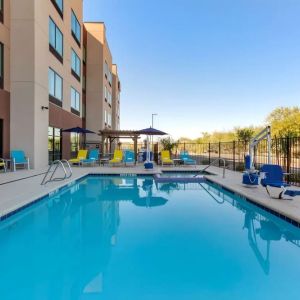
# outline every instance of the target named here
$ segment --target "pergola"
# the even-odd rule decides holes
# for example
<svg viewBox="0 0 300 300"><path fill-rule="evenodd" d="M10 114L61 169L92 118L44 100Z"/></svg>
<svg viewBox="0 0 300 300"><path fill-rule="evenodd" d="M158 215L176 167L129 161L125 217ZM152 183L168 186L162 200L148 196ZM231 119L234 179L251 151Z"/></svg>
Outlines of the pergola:
<svg viewBox="0 0 300 300"><path fill-rule="evenodd" d="M109 145L109 152L111 152L111 147L114 140L119 138L126 139L132 139L134 143L134 151L136 159L137 159L137 148L138 140L140 137L140 131L132 130L117 130L103 129L105 130L100 130L98 135L101 136L101 148L103 152L103 150L105 146L105 143L108 139Z"/></svg>

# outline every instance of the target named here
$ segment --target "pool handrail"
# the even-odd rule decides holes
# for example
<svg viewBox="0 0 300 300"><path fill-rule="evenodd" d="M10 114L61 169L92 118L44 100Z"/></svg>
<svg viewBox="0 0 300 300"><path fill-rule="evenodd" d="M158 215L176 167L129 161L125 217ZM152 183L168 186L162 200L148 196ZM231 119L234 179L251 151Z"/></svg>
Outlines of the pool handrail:
<svg viewBox="0 0 300 300"><path fill-rule="evenodd" d="M213 160L210 164L200 171L202 172L206 171L209 167L213 166L216 162L222 161L223 163L223 178L225 178L226 163L225 159L221 158L216 158L218 159ZM198 176L199 175L195 175L194 177Z"/></svg>
<svg viewBox="0 0 300 300"><path fill-rule="evenodd" d="M72 175L72 170L70 164L66 159L61 159L63 160L56 160L52 162L47 171L41 183L41 185L45 185L50 182L55 181L61 181L70 178ZM64 177L59 177L55 178L54 175L60 165L64 173ZM47 181L46 179L51 170L54 165L56 165L53 171L51 176ZM69 174L68 174L64 164L66 164L69 172Z"/></svg>

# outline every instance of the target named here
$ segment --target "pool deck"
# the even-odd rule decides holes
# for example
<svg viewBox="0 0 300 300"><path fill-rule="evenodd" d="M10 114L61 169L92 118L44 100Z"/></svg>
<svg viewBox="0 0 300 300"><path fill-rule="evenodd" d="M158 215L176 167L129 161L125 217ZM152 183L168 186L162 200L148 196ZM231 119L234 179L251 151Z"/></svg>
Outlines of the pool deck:
<svg viewBox="0 0 300 300"><path fill-rule="evenodd" d="M73 176L69 179L63 181L51 182L43 186L40 185L46 170L20 170L16 172L0 173L0 217L18 209L74 181L89 174L128 174L151 175L158 174L164 171L200 171L205 166L196 166L165 167L155 166L153 170L145 170L143 165L128 167L73 167ZM226 177L222 178L223 168L211 167L207 170L215 175L204 175L207 179L228 189L254 202L290 219L300 223L300 196L293 197L293 200L287 200L271 199L264 188L260 186L256 187L246 187L241 183L242 179L242 173L226 170ZM300 189L293 186L293 189Z"/></svg>

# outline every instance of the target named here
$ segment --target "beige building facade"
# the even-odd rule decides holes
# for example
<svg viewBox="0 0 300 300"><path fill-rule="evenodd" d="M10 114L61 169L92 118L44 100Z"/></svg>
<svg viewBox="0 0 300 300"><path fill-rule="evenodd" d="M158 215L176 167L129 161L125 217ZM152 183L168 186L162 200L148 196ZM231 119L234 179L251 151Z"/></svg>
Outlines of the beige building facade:
<svg viewBox="0 0 300 300"><path fill-rule="evenodd" d="M55 159L70 158L78 147L75 143L74 134L64 133L63 129L74 127L85 127L96 132L106 126L112 127L112 56L107 43L105 33L105 25L101 23L87 23L85 28L83 21L83 0L45 0L41 1L29 0L0 0L3 4L3 10L2 19L0 14L0 46L2 61L0 79L0 157L9 158L9 151L13 149L22 149L29 156L32 168L42 168ZM94 140L99 142L99 137L94 134Z"/></svg>
<svg viewBox="0 0 300 300"><path fill-rule="evenodd" d="M106 37L106 28L104 23L97 23L84 23L87 33L87 57L86 61L87 71L87 78L88 78L86 90L86 96L88 100L88 104L86 108L86 127L97 133L100 129L108 128L109 129L113 129L113 115L112 117L113 109L113 92L112 88L113 84L112 64L112 56ZM88 135L88 142L94 142L98 140L98 137L94 135Z"/></svg>

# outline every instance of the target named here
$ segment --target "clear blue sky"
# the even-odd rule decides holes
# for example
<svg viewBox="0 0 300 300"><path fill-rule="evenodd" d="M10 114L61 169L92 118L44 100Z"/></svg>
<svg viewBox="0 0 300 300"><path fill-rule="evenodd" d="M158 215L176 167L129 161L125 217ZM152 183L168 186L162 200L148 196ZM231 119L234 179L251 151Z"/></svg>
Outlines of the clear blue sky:
<svg viewBox="0 0 300 300"><path fill-rule="evenodd" d="M121 129L137 129L147 127L151 124L151 113L159 113L154 122L155 127L168 132L175 137L185 136L198 137L202 131L225 130L236 126L259 125L264 123L266 116L274 107L300 105L300 0L153 0L149 1L137 0L86 0L84 4L84 21L105 21L107 28L107 35L114 61L118 65L122 84L121 107Z"/></svg>

